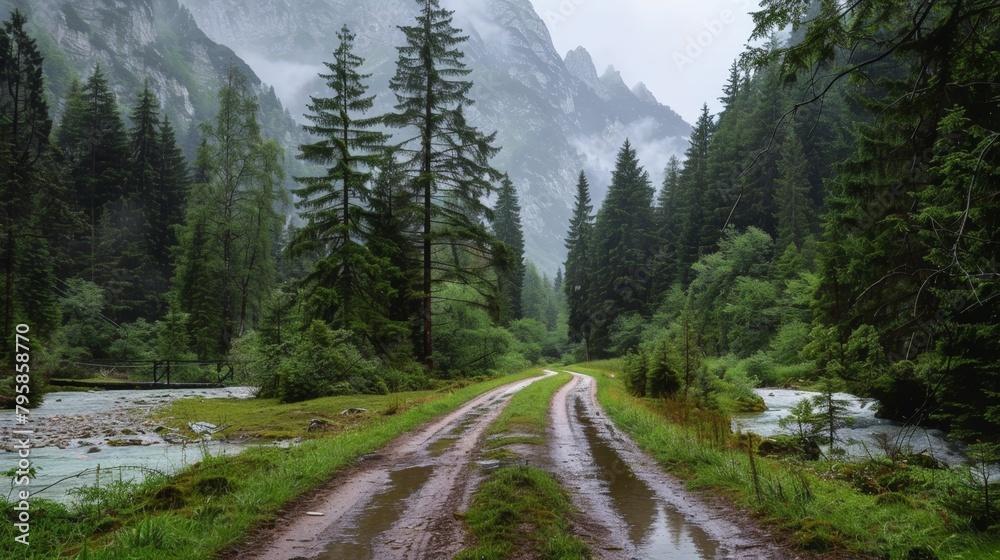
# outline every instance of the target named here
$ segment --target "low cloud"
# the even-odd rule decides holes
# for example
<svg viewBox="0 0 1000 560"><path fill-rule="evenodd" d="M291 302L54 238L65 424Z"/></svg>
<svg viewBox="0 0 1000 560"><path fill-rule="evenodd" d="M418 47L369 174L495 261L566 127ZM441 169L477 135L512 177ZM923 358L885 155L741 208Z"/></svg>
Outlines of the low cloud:
<svg viewBox="0 0 1000 560"><path fill-rule="evenodd" d="M276 95L286 106L294 118L299 121L304 121L303 114L310 95L323 83L317 75L321 72L328 72L326 66L321 64L305 64L298 62L283 60L273 60L258 54L245 53L241 56L260 78L266 84L274 87Z"/></svg>
<svg viewBox="0 0 1000 560"><path fill-rule="evenodd" d="M609 126L599 135L593 135L571 139L571 145L580 155L591 185L592 197L597 207L608 192L618 153L627 138L636 151L639 162L649 174L652 185L658 190L662 184L665 168L671 156L676 156L681 160L687 145L687 139L678 137L663 137L656 132L657 124L651 117L627 124L616 122Z"/></svg>

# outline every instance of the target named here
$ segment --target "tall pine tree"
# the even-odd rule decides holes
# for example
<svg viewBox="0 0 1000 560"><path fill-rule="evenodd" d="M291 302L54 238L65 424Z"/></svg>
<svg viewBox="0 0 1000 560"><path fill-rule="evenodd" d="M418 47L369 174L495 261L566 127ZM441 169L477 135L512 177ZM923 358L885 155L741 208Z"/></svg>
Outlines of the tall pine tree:
<svg viewBox="0 0 1000 560"><path fill-rule="evenodd" d="M654 261L653 282L651 288L651 303L655 303L678 278L677 263L678 240L680 232L680 215L678 211L678 203L681 169L680 162L675 156L671 156L665 169L663 183L657 195L654 213L654 229L653 250L657 252Z"/></svg>
<svg viewBox="0 0 1000 560"><path fill-rule="evenodd" d="M99 255L97 250L105 211L110 204L119 202L125 194L129 176L128 163L130 158L127 135L115 95L98 65L84 84L74 83L70 88L61 124L56 138L59 146L69 160L74 202L86 217L87 223L81 241L74 249L76 253L76 265L70 274L85 274L90 280L100 284L109 281L115 263L108 259L114 255Z"/></svg>
<svg viewBox="0 0 1000 560"><path fill-rule="evenodd" d="M721 230L713 230L714 222L708 212L708 205L712 202L706 200L705 194L709 180L708 172L709 154L709 147L715 128L714 120L705 105L692 133L683 169L679 178L677 193L674 198L677 210L679 228L676 253L678 276L685 286L690 280L690 266L696 262L700 256L709 253L714 243L721 235Z"/></svg>
<svg viewBox="0 0 1000 560"><path fill-rule="evenodd" d="M777 227L777 237L775 247L775 254L781 255L789 245L795 245L800 251L804 246L805 240L811 233L811 227L814 222L813 211L811 207L810 187L807 169L808 162L793 126L789 126L781 147L778 168L779 175L776 188L776 200L778 211L775 216Z"/></svg>
<svg viewBox="0 0 1000 560"><path fill-rule="evenodd" d="M640 165L635 151L627 139L619 152L608 195L596 218L590 252L591 271L589 305L595 313L592 317L591 350L598 357L607 355L610 345L610 328L617 317L630 313L649 315L649 292L652 279L651 259L655 252L652 242L654 238L653 202L654 192L647 173Z"/></svg>
<svg viewBox="0 0 1000 560"><path fill-rule="evenodd" d="M452 25L453 12L441 8L438 0L417 0L419 12L414 26L400 26L407 42L399 50L396 73L389 84L397 99L396 111L387 117L388 125L405 130L406 140L398 148L397 153L408 165L412 187L422 206L422 280L419 288L423 298L421 310L422 360L433 370L433 297L435 280L446 277L468 284L480 284L486 279L477 273L475 266L456 258L458 251L466 252L472 261L488 258L493 239L481 223L490 213L480 202L500 175L489 163L498 150L493 144L496 134L484 135L467 122L463 109L474 102L468 96L473 84L465 78L469 75L460 46L468 38Z"/></svg>
<svg viewBox="0 0 1000 560"><path fill-rule="evenodd" d="M568 253L565 265L565 275L563 283L568 309L568 337L571 342L584 344L585 359L590 360L589 344L590 334L590 310L588 305L591 289L590 247L593 225L593 207L590 196L588 179L582 170L578 180L574 209L565 243Z"/></svg>
<svg viewBox="0 0 1000 560"><path fill-rule="evenodd" d="M339 44L332 62L325 63L330 73L320 75L334 94L330 98L312 98L307 117L313 124L304 128L321 140L301 147L301 159L328 167L325 175L297 178L303 187L294 192L302 199L296 205L307 222L292 239L289 251L295 257L314 253L319 257L313 269L302 281L307 318L324 320L336 328L346 328L373 338L376 332L384 331L387 312L384 288L379 286L390 273L380 269L383 263L375 259L363 242L371 197L370 185L373 171L384 155L387 136L375 129L381 120L364 116L373 106L374 95L367 95L367 86L364 82L370 75L359 73L364 60L354 53L354 34L345 26L338 32Z"/></svg>
<svg viewBox="0 0 1000 560"><path fill-rule="evenodd" d="M58 320L51 287L53 279L47 244L40 227L42 207L56 205L59 197L52 191L47 169L50 153L49 135L52 125L48 112L43 77L43 58L34 41L25 30L27 20L20 11L14 10L9 19L0 26L0 207L3 279L4 283L4 302L2 334L4 340L13 340L14 321L21 318L30 321L39 334L50 334ZM0 353L9 351L10 345Z"/></svg>

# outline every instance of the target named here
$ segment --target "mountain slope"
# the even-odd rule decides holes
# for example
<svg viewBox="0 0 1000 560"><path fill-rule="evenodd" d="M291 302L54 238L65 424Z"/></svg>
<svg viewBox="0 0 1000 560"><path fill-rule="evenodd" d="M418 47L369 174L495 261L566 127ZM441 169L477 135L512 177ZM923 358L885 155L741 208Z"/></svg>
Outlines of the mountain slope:
<svg viewBox="0 0 1000 560"><path fill-rule="evenodd" d="M681 153L691 126L650 95L633 93L612 68L600 78L585 49L572 50L565 60L556 52L546 26L528 0L444 0L443 5L456 11L455 23L470 36L464 48L476 87L471 94L478 102L470 113L473 122L485 132L497 131L503 150L494 163L499 169L509 172L519 191L529 257L552 274L564 259L563 241L579 171L584 168L591 176L596 201L602 200L617 150L626 137L630 137L651 174L658 176L670 155ZM340 0L183 0L205 32L214 40L230 46L269 81L280 85L278 94L296 117L304 113L309 95L327 95L316 75L336 47L335 31L346 23L357 35L357 52L366 59L373 89L378 95L376 111L390 110L395 101L388 89L402 37L396 26L412 23L417 4L411 0L374 0L359 2Z"/></svg>
<svg viewBox="0 0 1000 560"><path fill-rule="evenodd" d="M32 33L45 57L46 79L57 118L61 111L69 85L74 77L85 80L99 64L126 114L147 80L189 151L197 145L197 137L191 125L212 119L217 109L216 94L230 65L234 65L246 74L260 97L264 133L283 144L292 163L293 148L304 137L300 128L284 110L272 89L263 84L251 68L230 49L211 40L200 29L188 10L173 0L131 0L127 3L113 0L14 0L0 3L0 13L4 18L15 6L28 16Z"/></svg>

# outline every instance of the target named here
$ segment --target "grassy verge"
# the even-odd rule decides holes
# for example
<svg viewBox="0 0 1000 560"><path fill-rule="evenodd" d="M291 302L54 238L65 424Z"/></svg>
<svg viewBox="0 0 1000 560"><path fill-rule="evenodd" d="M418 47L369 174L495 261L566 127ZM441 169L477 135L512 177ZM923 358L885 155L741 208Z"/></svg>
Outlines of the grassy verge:
<svg viewBox="0 0 1000 560"><path fill-rule="evenodd" d="M626 392L614 363L592 364L567 369L593 375L597 381L599 402L615 423L669 470L687 480L689 487L707 489L731 497L740 505L760 515L789 533L803 549L818 552L842 550L872 554L884 559L983 559L1000 557L1000 544L995 537L970 531L967 523L950 511L936 496L956 491L948 483L959 478L954 472L904 467L911 482L909 492L891 492L865 493L843 476L844 464L799 462L794 460L773 460L750 454L746 438L729 437L722 441L712 435L712 429L699 425L705 417L666 409L662 402L634 398Z"/></svg>
<svg viewBox="0 0 1000 560"><path fill-rule="evenodd" d="M538 558L544 560L573 560L591 558L587 546L570 532L566 520L573 512L573 507L567 495L554 478L543 470L524 466L500 468L480 487L473 500L473 506L464 516L469 529L477 537L478 545L455 556L455 560L504 560L510 558Z"/></svg>
<svg viewBox="0 0 1000 560"><path fill-rule="evenodd" d="M492 449L516 443L543 443L548 419L548 407L555 392L572 378L570 374L562 373L535 382L530 386L514 395L508 405L489 429L487 433L491 435L506 434L505 436L491 438L487 446Z"/></svg>
<svg viewBox="0 0 1000 560"><path fill-rule="evenodd" d="M161 424L179 429L182 434L194 437L186 422L207 422L226 428L213 437L228 437L271 440L299 437L306 439L321 438L370 421L373 416L389 416L405 412L415 407L440 398L440 393L425 391L382 395L359 395L330 397L283 405L275 399L249 399L245 400L188 398L176 401L156 411L152 416ZM322 429L306 431L311 419L319 419L326 422ZM356 415L340 414L347 409L363 409L370 412Z"/></svg>
<svg viewBox="0 0 1000 560"><path fill-rule="evenodd" d="M469 386L393 415L371 414L358 424L329 438L310 440L292 448L253 447L236 456L208 458L173 477L150 479L139 485L105 481L101 487L82 489L72 509L41 500L31 502L31 546L15 544L13 523L0 524L0 558L50 560L54 558L171 560L178 559L208 559L245 538L256 526L274 519L282 506L325 482L337 471L351 464L357 457L376 450L402 434L435 417L451 412L472 398L501 385L540 374L534 370ZM13 504L2 505L6 518L14 519ZM220 406L219 400L209 402L210 407Z"/></svg>
<svg viewBox="0 0 1000 560"><path fill-rule="evenodd" d="M493 472L477 491L471 509L464 514L465 521L478 544L456 556L455 560L496 560L527 557L548 560L573 560L590 557L588 547L569 531L567 518L575 513L569 497L556 480L544 470L525 466L504 467ZM563 373L536 382L516 394L489 430L489 434L510 434L506 437L491 439L487 456L502 457L515 455L501 448L506 445L543 443L548 419L548 409L554 393L572 378L569 374Z"/></svg>

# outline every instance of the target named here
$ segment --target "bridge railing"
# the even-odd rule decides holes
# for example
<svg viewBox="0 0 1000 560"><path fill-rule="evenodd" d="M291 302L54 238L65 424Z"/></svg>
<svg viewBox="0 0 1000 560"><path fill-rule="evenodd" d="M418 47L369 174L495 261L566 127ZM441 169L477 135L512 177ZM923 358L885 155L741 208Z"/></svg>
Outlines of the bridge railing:
<svg viewBox="0 0 1000 560"><path fill-rule="evenodd" d="M215 384L222 385L229 383L235 383L240 366L245 365L245 362L229 360L102 360L93 359L82 361L64 361L61 365L88 368L94 368L102 370L143 370L152 372L152 382L170 384L176 379L176 372L179 368L190 367L196 367L201 369L214 367L215 375L211 377Z"/></svg>

